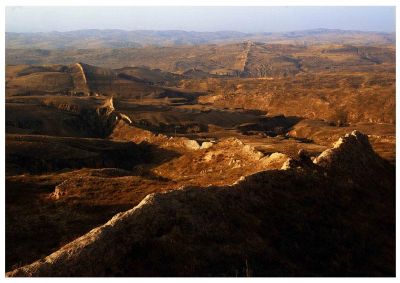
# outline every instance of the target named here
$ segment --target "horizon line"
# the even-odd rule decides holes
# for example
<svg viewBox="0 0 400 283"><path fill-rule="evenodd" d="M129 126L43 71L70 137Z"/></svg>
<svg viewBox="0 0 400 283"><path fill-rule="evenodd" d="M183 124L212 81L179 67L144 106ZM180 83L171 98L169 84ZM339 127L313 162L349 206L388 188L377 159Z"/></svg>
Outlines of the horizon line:
<svg viewBox="0 0 400 283"><path fill-rule="evenodd" d="M376 33L385 33L389 34L392 33L396 33L396 30L392 31L367 30L348 29L330 28L321 28L301 29L297 30L275 31L269 31L249 32L245 32L234 30L227 30L205 31L186 30L178 29L133 29L135 30L113 28L109 29L93 28L84 28L82 29L78 29L62 31L57 30L47 31L5 31L5 33L27 34L50 33L63 33L85 31L113 31L136 32L140 31L149 32L172 32L172 31L176 32L199 33L210 33L229 32L233 32L242 34L246 35L247 34L261 34L266 33L275 34L295 32L314 31L340 31L353 32Z"/></svg>

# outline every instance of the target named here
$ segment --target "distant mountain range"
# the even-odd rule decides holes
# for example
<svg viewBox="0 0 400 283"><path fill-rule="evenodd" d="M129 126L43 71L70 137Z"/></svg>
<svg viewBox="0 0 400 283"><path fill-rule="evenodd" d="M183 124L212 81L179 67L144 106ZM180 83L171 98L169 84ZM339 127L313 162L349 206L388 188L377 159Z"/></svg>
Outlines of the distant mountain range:
<svg viewBox="0 0 400 283"><path fill-rule="evenodd" d="M172 30L161 31L143 30L128 31L112 29L108 30L89 29L64 32L52 32L24 33L6 32L6 48L11 49L28 49L32 48L41 49L86 49L109 48L137 48L149 46L166 46L189 45L231 43L247 41L269 43L302 44L355 44L370 45L391 44L395 44L395 33L352 31L333 29L318 29L299 31L272 33L246 33L231 31L203 32Z"/></svg>

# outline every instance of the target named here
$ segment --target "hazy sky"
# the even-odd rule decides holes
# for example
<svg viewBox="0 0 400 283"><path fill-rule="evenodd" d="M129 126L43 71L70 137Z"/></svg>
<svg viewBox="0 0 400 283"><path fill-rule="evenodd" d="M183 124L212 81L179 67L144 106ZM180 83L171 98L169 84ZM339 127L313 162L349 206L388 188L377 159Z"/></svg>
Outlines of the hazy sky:
<svg viewBox="0 0 400 283"><path fill-rule="evenodd" d="M113 29L136 30L140 29L163 30L174 29L192 31L207 31L230 30L246 32L266 32L287 31L320 28L372 31L382 31L391 32L395 31L395 7L290 7L6 7L6 31L19 32L66 31L81 29Z"/></svg>

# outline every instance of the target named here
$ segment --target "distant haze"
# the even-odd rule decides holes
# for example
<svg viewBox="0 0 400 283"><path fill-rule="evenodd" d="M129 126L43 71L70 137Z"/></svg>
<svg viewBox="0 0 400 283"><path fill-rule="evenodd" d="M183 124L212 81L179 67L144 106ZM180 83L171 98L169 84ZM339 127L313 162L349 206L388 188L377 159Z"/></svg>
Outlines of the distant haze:
<svg viewBox="0 0 400 283"><path fill-rule="evenodd" d="M217 31L228 30L244 32L276 32L322 28L367 31L395 32L395 7L313 7L179 7L132 7L6 7L6 32L34 32L69 31L83 29L112 29L135 30L175 30L198 31Z"/></svg>

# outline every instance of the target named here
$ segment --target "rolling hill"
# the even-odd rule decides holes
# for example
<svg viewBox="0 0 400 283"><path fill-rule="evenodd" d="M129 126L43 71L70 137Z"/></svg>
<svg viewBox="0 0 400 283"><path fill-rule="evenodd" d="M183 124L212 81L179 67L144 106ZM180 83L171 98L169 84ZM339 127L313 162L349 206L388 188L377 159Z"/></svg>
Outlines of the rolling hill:
<svg viewBox="0 0 400 283"><path fill-rule="evenodd" d="M230 43L248 41L252 41L274 43L297 43L295 44L333 43L340 44L345 42L349 44L391 44L395 42L395 33L369 32L351 31L332 29L320 29L275 33L246 33L230 31L206 32L183 31L177 30L156 31L148 30L124 31L126 30L93 30L80 30L65 32L18 33L10 32L6 32L6 48L14 49L23 48L52 49L65 49L124 48L132 48L143 47L151 45L160 46L195 45L222 43Z"/></svg>

